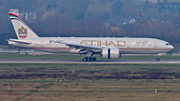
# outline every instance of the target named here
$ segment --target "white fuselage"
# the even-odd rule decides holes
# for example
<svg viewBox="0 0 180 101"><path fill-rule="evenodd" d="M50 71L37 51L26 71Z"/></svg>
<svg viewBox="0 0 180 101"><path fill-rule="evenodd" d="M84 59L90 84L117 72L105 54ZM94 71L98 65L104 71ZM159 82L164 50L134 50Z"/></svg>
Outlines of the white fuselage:
<svg viewBox="0 0 180 101"><path fill-rule="evenodd" d="M150 38L116 38L90 37L44 37L42 38L38 36L37 35L15 12L8 12L15 31L16 35L18 39L9 39L8 42L9 44L21 47L25 47L28 48L47 52L58 53L65 53L82 54L86 54L86 57L82 59L84 60L82 61L96 61L96 57L91 57L95 54L101 54L103 58L108 59L117 59L121 57L121 54L152 54L165 53L172 50L174 47L167 42L162 40ZM158 61L161 59L157 58L156 60Z"/></svg>
<svg viewBox="0 0 180 101"><path fill-rule="evenodd" d="M165 53L172 50L174 47L167 42L162 40L151 38L109 38L91 37L43 37L45 38L26 39L20 40L22 39L16 40L30 43L32 43L28 45L14 42L9 41L9 44L22 47L26 47L32 49L48 52L59 53L75 53L79 54L79 51L76 47L76 49L73 47L67 46L64 44L59 43L61 42L72 43L90 46L97 46L111 48L119 48L121 54L152 54ZM93 54L99 54L102 50L95 49L92 51L96 52Z"/></svg>

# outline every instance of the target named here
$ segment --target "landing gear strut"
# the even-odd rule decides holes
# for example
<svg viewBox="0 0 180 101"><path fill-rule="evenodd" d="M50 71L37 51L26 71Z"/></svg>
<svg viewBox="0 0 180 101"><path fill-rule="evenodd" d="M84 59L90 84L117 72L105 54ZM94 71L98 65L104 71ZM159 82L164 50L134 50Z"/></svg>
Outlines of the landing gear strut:
<svg viewBox="0 0 180 101"><path fill-rule="evenodd" d="M96 58L94 57L87 57L83 58L83 61L96 61Z"/></svg>
<svg viewBox="0 0 180 101"><path fill-rule="evenodd" d="M86 56L88 57L83 58L83 61L96 61L96 58L95 57L91 57L93 56L93 52L92 51L88 51L88 52Z"/></svg>

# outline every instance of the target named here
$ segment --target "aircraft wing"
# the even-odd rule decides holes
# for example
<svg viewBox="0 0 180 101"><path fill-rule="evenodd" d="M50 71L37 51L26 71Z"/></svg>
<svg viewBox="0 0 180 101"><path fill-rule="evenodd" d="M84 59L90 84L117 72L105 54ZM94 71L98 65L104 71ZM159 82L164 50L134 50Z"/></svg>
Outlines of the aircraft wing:
<svg viewBox="0 0 180 101"><path fill-rule="evenodd" d="M31 43L20 41L19 41L15 39L10 39L5 41L17 42L15 43L26 44L31 44Z"/></svg>
<svg viewBox="0 0 180 101"><path fill-rule="evenodd" d="M65 44L67 46L76 48L80 48L89 50L93 49L102 50L103 48L104 47L97 46L85 45L73 43L60 42L61 44Z"/></svg>

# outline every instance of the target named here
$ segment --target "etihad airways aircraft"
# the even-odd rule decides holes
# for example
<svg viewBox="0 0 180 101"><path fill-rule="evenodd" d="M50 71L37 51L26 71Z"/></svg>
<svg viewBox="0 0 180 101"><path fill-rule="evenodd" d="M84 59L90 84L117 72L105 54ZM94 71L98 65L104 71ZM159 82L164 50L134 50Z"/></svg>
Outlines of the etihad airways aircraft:
<svg viewBox="0 0 180 101"><path fill-rule="evenodd" d="M82 59L84 60L82 61L96 61L96 57L93 57L94 54L98 54L107 59L117 59L121 57L121 54L152 54L165 53L174 49L172 45L165 41L157 39L151 38L131 38L125 37L127 38L103 37L39 37L18 15L12 12L9 12L9 15L18 39L9 39L8 42L11 46L12 45L29 48L29 49L33 49L41 51L56 53L65 53L82 54L86 54L86 57ZM156 60L158 61L160 60L159 56Z"/></svg>

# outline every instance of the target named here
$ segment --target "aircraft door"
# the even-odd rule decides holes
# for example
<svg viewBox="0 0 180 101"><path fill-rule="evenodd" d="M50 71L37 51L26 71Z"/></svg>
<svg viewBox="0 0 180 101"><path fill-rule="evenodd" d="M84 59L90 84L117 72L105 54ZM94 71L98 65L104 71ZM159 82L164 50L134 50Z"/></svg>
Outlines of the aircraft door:
<svg viewBox="0 0 180 101"><path fill-rule="evenodd" d="M36 46L39 46L40 44L37 40L35 43Z"/></svg>
<svg viewBox="0 0 180 101"><path fill-rule="evenodd" d="M158 48L158 43L156 42L154 42L154 48Z"/></svg>
<svg viewBox="0 0 180 101"><path fill-rule="evenodd" d="M40 47L44 47L45 43L44 41L41 41L40 45L42 46Z"/></svg>
<svg viewBox="0 0 180 101"><path fill-rule="evenodd" d="M127 48L130 48L131 44L132 43L128 42L126 44Z"/></svg>

